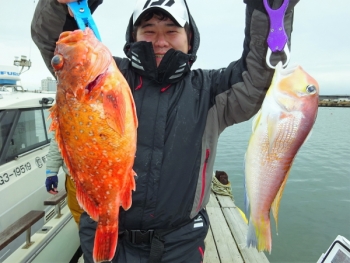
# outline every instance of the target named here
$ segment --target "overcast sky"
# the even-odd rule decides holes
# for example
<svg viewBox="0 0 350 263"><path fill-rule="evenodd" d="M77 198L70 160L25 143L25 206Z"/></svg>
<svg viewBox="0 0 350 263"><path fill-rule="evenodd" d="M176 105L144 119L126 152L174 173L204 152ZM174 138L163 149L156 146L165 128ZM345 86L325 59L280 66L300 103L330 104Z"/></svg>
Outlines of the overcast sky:
<svg viewBox="0 0 350 263"><path fill-rule="evenodd" d="M321 94L350 94L350 0L342 0L323 1L317 0L301 0L295 9L294 28L292 35L292 48L290 65L299 64L312 76L317 80L320 86ZM237 59L241 56L243 39L245 6L242 0L187 0L189 7L201 34L201 44L197 54L198 58L193 67L207 69L225 67L232 61ZM41 79L52 76L44 64L38 49L32 41L30 35L30 25L35 7L39 0L0 0L0 65L13 65L14 57L24 55L32 61L32 67L21 75L21 84L29 89L35 89L41 86ZM115 56L124 56L123 49L125 41L125 30L136 0L104 0L104 3L94 12L94 19L99 29L102 40Z"/></svg>

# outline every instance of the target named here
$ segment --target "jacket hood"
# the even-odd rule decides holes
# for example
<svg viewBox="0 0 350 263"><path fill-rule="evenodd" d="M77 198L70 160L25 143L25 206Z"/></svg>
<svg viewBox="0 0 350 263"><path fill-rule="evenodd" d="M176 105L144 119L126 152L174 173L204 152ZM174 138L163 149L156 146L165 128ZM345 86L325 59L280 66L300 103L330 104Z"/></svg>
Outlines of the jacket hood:
<svg viewBox="0 0 350 263"><path fill-rule="evenodd" d="M188 12L190 24L190 28L192 35L190 42L191 48L187 54L180 51L176 51L172 49L167 52L160 64L157 68L152 44L144 41L135 42L133 36L133 15L131 15L126 32L126 43L124 46L124 51L126 55L131 61L133 67L140 75L154 79L158 82L163 83L172 83L176 82L186 75L184 73L188 72L195 61L197 57L196 54L198 50L200 42L200 35L194 20L185 1L186 7Z"/></svg>

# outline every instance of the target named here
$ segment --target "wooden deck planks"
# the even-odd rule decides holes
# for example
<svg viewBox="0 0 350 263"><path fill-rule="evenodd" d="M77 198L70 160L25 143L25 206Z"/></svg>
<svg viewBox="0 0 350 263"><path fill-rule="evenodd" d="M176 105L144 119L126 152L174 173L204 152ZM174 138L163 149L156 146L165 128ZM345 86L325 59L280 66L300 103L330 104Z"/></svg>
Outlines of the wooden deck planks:
<svg viewBox="0 0 350 263"><path fill-rule="evenodd" d="M221 208L235 208L236 206L232 200L229 196L217 195L212 193L211 196L211 198L216 198L218 203Z"/></svg>
<svg viewBox="0 0 350 263"><path fill-rule="evenodd" d="M206 209L210 219L211 226L205 241L206 247L204 259L204 263L269 263L269 262L264 253L260 252L253 248L246 248L246 235L248 227L234 203L230 197L217 195L212 193Z"/></svg>
<svg viewBox="0 0 350 263"><path fill-rule="evenodd" d="M217 251L216 246L212 233L211 229L209 227L209 230L207 236L205 240L205 246L206 246L205 250L204 259L204 263L215 263L220 262L219 256Z"/></svg>
<svg viewBox="0 0 350 263"><path fill-rule="evenodd" d="M248 248L246 245L246 236L248 228L247 224L244 221L239 212L236 208L223 208L223 212L226 219L229 227L235 239L237 245L242 255L244 262L255 263L267 263L269 262L263 252L259 252L254 248Z"/></svg>

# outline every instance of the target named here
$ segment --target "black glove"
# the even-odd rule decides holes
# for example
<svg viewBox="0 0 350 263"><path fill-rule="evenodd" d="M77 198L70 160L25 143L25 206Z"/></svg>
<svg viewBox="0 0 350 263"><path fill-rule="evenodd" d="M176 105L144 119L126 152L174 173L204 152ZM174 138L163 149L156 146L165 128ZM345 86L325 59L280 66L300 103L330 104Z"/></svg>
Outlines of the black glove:
<svg viewBox="0 0 350 263"><path fill-rule="evenodd" d="M245 3L249 6L262 12L266 13L266 10L264 5L263 0L244 0L244 4ZM278 9L282 4L285 0L268 0L269 6L273 9ZM298 0L290 0L288 5L286 13L287 13L294 8L294 6L300 1Z"/></svg>
<svg viewBox="0 0 350 263"><path fill-rule="evenodd" d="M58 179L57 175L52 176L48 177L47 176L45 183L47 191L48 192L52 194L56 194L58 192L57 189L58 183Z"/></svg>

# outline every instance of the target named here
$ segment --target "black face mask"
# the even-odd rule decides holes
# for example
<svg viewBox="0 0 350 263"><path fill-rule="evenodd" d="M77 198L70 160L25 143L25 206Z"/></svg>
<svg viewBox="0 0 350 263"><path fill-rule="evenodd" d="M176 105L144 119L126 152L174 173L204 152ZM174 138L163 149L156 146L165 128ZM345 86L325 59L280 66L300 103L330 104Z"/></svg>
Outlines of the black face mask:
<svg viewBox="0 0 350 263"><path fill-rule="evenodd" d="M195 57L193 55L184 53L173 49L168 50L165 54L159 66L157 68L153 47L151 42L140 41L134 43L126 44L124 47L124 51L129 59L131 60L132 66L137 73L147 78L153 79L159 83L167 84L171 84L177 82L185 76L188 71L189 73L191 64L195 61Z"/></svg>

